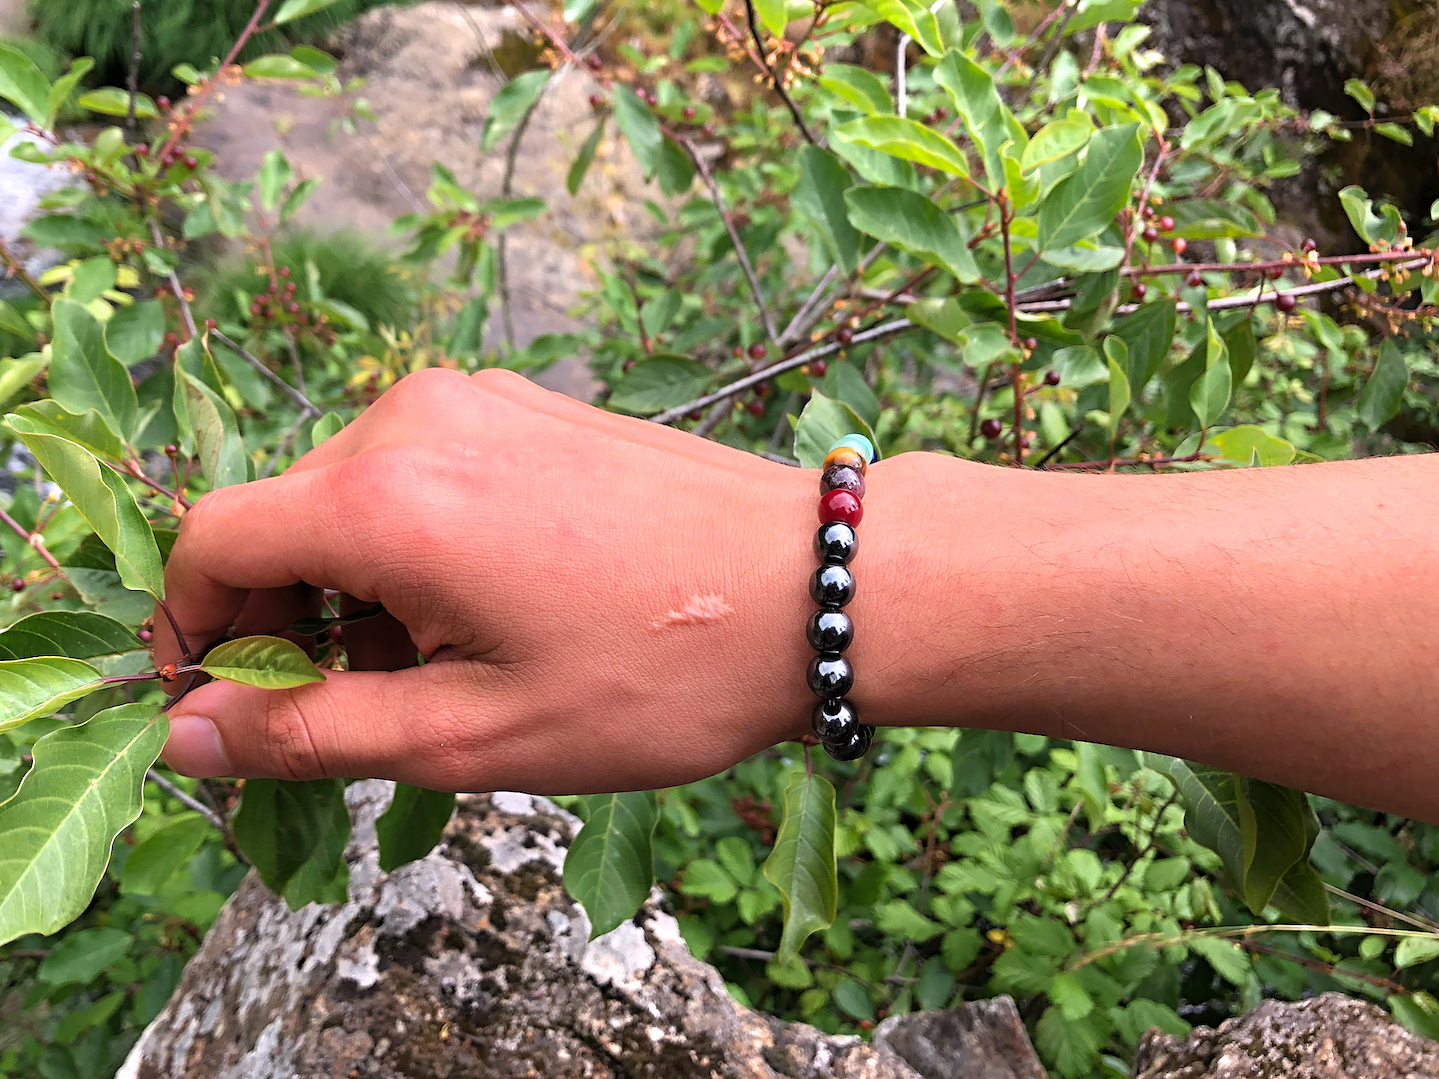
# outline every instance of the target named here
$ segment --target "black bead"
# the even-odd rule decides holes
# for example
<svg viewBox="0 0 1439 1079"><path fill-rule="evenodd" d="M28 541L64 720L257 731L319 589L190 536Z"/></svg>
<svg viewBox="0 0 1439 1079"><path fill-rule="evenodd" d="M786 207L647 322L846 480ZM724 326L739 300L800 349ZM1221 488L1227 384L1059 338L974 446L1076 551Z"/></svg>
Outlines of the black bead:
<svg viewBox="0 0 1439 1079"><path fill-rule="evenodd" d="M857 535L853 527L843 522L835 521L823 524L816 534L814 546L816 555L823 563L831 565L847 565L855 555L857 547Z"/></svg>
<svg viewBox="0 0 1439 1079"><path fill-rule="evenodd" d="M810 591L815 602L826 608L841 608L853 599L855 592L855 581L852 573L842 565L824 565L817 569L811 579Z"/></svg>
<svg viewBox="0 0 1439 1079"><path fill-rule="evenodd" d="M871 747L874 734L874 727L858 723L850 737L842 741L822 741L824 748L831 758L840 761L851 761L862 757Z"/></svg>
<svg viewBox="0 0 1439 1079"><path fill-rule="evenodd" d="M828 698L820 701L814 709L812 723L814 733L822 742L842 744L851 738L855 729L860 725L856 711L849 701L841 698Z"/></svg>
<svg viewBox="0 0 1439 1079"><path fill-rule="evenodd" d="M827 653L839 653L845 651L853 641L853 622L847 615L839 611L822 610L815 613L808 622L807 633L808 641L816 651Z"/></svg>
<svg viewBox="0 0 1439 1079"><path fill-rule="evenodd" d="M853 667L847 659L837 653L817 655L810 663L807 672L808 685L817 695L826 698L841 697L852 688L854 680Z"/></svg>

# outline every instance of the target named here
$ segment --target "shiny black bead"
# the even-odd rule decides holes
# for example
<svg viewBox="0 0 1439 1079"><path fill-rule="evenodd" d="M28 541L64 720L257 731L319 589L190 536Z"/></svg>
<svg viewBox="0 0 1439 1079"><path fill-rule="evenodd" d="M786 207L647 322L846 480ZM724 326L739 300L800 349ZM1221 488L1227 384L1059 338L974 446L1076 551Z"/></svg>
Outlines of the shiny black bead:
<svg viewBox="0 0 1439 1079"><path fill-rule="evenodd" d="M827 653L839 653L845 651L853 641L853 622L847 615L839 611L824 610L815 612L808 623L807 632L808 641L816 651Z"/></svg>
<svg viewBox="0 0 1439 1079"><path fill-rule="evenodd" d="M841 697L852 688L854 680L853 667L847 659L838 654L820 654L810 661L807 672L808 683L813 692L824 698Z"/></svg>
<svg viewBox="0 0 1439 1079"><path fill-rule="evenodd" d="M849 701L841 698L830 698L819 701L813 712L812 725L814 733L823 743L843 744L852 738L854 730L860 725L856 711Z"/></svg>
<svg viewBox="0 0 1439 1079"><path fill-rule="evenodd" d="M815 602L826 608L841 608L853 599L855 592L855 581L852 573L843 565L824 565L817 569L811 579L810 591Z"/></svg>
<svg viewBox="0 0 1439 1079"><path fill-rule="evenodd" d="M862 757L872 745L874 730L872 726L860 724L855 727L851 736L841 741L822 741L822 745L831 758L840 761L851 761Z"/></svg>
<svg viewBox="0 0 1439 1079"><path fill-rule="evenodd" d="M835 521L822 524L816 534L814 547L817 558L822 562L829 565L847 565L855 555L857 547L857 535L853 527L843 522Z"/></svg>

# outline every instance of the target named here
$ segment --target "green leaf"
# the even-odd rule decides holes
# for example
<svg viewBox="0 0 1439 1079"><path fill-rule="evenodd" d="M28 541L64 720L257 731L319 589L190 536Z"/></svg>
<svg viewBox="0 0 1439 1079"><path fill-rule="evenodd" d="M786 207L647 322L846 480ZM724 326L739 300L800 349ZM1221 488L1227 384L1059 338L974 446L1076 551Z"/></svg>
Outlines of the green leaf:
<svg viewBox="0 0 1439 1079"><path fill-rule="evenodd" d="M32 403L17 407L15 414L25 420L35 429L66 438L99 457L118 461L123 453L123 443L97 411L89 410L77 416L67 412L53 399L41 399Z"/></svg>
<svg viewBox="0 0 1439 1079"><path fill-rule="evenodd" d="M824 390L828 396L849 406L870 428L878 423L881 411L881 405L858 368L846 361L830 361L823 383Z"/></svg>
<svg viewBox="0 0 1439 1079"><path fill-rule="evenodd" d="M130 95L128 91L112 87L106 87L87 92L79 97L76 105L88 111L111 116L124 117L129 115L130 103ZM141 119L155 119L159 114L156 104L148 95L137 92L135 96L135 115Z"/></svg>
<svg viewBox="0 0 1439 1079"><path fill-rule="evenodd" d="M1374 93L1362 80L1355 78L1345 80L1344 87L1345 93L1356 101L1369 114L1373 114L1376 101Z"/></svg>
<svg viewBox="0 0 1439 1079"><path fill-rule="evenodd" d="M992 188L1004 184L1004 173L999 156L1000 149L1007 141L1023 142L1023 129L1012 123L1012 117L1000 98L989 73L957 49L951 49L934 69L933 78L949 95L969 135L979 150L985 165L985 172ZM1068 246L1074 240L1065 240L1053 246Z"/></svg>
<svg viewBox="0 0 1439 1079"><path fill-rule="evenodd" d="M56 945L35 972L39 981L52 986L87 984L111 965L127 954L134 940L130 933L115 927L95 927L67 934Z"/></svg>
<svg viewBox="0 0 1439 1079"><path fill-rule="evenodd" d="M1212 426L1227 407L1230 399L1232 380L1232 371L1228 358L1228 349L1211 318L1208 325L1208 345L1206 355L1206 370L1194 383L1190 390L1189 400L1199 426L1204 429Z"/></svg>
<svg viewBox="0 0 1439 1079"><path fill-rule="evenodd" d="M1022 169L1027 172L1044 164L1061 159L1078 150L1086 144L1094 131L1092 124L1084 120L1062 119L1046 124L1037 131L1023 151L1020 159Z"/></svg>
<svg viewBox="0 0 1439 1079"><path fill-rule="evenodd" d="M628 86L617 84L613 91L614 117L617 125L629 144L647 181L661 169L663 149L665 140L658 123L648 106Z"/></svg>
<svg viewBox="0 0 1439 1079"><path fill-rule="evenodd" d="M324 676L298 646L287 640L273 636L255 635L224 642L209 651L201 664L201 670L214 677L269 690L287 689L325 680Z"/></svg>
<svg viewBox="0 0 1439 1079"><path fill-rule="evenodd" d="M388 874L403 865L425 857L437 846L454 812L455 795L397 782L391 803L376 822L380 869Z"/></svg>
<svg viewBox="0 0 1439 1079"><path fill-rule="evenodd" d="M1081 795L1092 832L1098 832L1103 826L1110 803L1108 780L1103 759L1097 746L1087 742L1076 742L1077 766L1075 776L1075 783ZM1110 360L1112 373L1114 369L1114 361ZM1111 395L1114 386L1111 382Z"/></svg>
<svg viewBox="0 0 1439 1079"><path fill-rule="evenodd" d="M273 24L278 26L315 13L332 5L337 0L285 0L273 18Z"/></svg>
<svg viewBox="0 0 1439 1079"><path fill-rule="evenodd" d="M820 468L825 456L838 439L849 434L863 434L873 445L877 444L872 430L850 405L814 391L799 418L795 432L795 453L804 468Z"/></svg>
<svg viewBox="0 0 1439 1079"><path fill-rule="evenodd" d="M857 1020L872 1021L875 1017L874 1005L867 991L853 979L844 978L832 989L832 996L835 1003L844 1013Z"/></svg>
<svg viewBox="0 0 1439 1079"><path fill-rule="evenodd" d="M34 764L15 796L0 809L0 835L7 837L0 849L0 945L28 933L52 934L79 916L88 905L105 871L114 837L140 814L145 773L158 757L168 732L168 722L153 704L131 704L102 711L86 723L57 730L39 739L33 747Z"/></svg>
<svg viewBox="0 0 1439 1079"><path fill-rule="evenodd" d="M1439 957L1439 937L1431 936L1419 936L1402 938L1395 949L1394 962L1395 969L1402 969L1420 964Z"/></svg>
<svg viewBox="0 0 1439 1079"><path fill-rule="evenodd" d="M1094 1001L1073 972L1061 971L1050 984L1047 994L1054 1005L1058 1006L1067 1020L1081 1020L1094 1009Z"/></svg>
<svg viewBox="0 0 1439 1079"><path fill-rule="evenodd" d="M944 46L935 17L926 4L912 0L871 0L866 6L911 37L931 56L940 56L944 51Z"/></svg>
<svg viewBox="0 0 1439 1079"><path fill-rule="evenodd" d="M93 666L80 660L60 657L36 657L23 659L0 661L0 733L17 727L36 717L52 714L62 706L98 688L100 684L100 674Z"/></svg>
<svg viewBox="0 0 1439 1079"><path fill-rule="evenodd" d="M91 409L97 411L116 434L125 440L132 436L139 412L136 391L126 368L106 347L104 329L82 304L61 298L53 303L54 339L48 382L51 395L67 412L79 414Z"/></svg>
<svg viewBox="0 0 1439 1079"><path fill-rule="evenodd" d="M653 882L653 858L650 841L658 818L654 791L643 791L586 796L586 822L572 843L565 860L563 875L567 891L584 907L591 924L591 939L610 931L635 915L645 901Z"/></svg>
<svg viewBox="0 0 1439 1079"><path fill-rule="evenodd" d="M840 63L826 63L818 80L820 85L868 115L881 115L894 113L894 102L885 82L867 69Z"/></svg>
<svg viewBox="0 0 1439 1079"><path fill-rule="evenodd" d="M784 926L776 956L781 964L797 956L799 948L811 934L834 923L838 888L835 854L835 792L831 784L822 777L796 774L785 789L783 818L771 853L763 865L763 874L781 893L784 909Z"/></svg>
<svg viewBox="0 0 1439 1079"><path fill-rule="evenodd" d="M126 588L147 591L158 599L164 596L163 568L153 532L123 480L78 444L42 429L16 413L6 419L45 471L62 490L103 543L114 553L120 578Z"/></svg>
<svg viewBox="0 0 1439 1079"><path fill-rule="evenodd" d="M16 106L38 125L45 126L49 113L48 102L50 84L37 66L27 55L11 45L0 42L0 98L6 99Z"/></svg>
<svg viewBox="0 0 1439 1079"><path fill-rule="evenodd" d="M1405 146L1413 146L1413 136L1407 129L1397 123L1389 122L1377 124L1374 132Z"/></svg>
<svg viewBox="0 0 1439 1079"><path fill-rule="evenodd" d="M321 178L313 177L302 181L294 187L286 198L280 209L280 222L284 223L290 220L309 198L321 183Z"/></svg>
<svg viewBox="0 0 1439 1079"><path fill-rule="evenodd" d="M524 72L516 76L497 92L492 100L481 136L481 150L487 152L495 147L505 135L514 130L542 95L551 75L549 69L537 69Z"/></svg>
<svg viewBox="0 0 1439 1079"><path fill-rule="evenodd" d="M801 177L791 196L791 204L816 228L838 266L848 275L853 273L858 262L862 237L849 221L844 198L845 191L853 186L853 180L837 156L829 151L806 145L800 152Z"/></svg>
<svg viewBox="0 0 1439 1079"><path fill-rule="evenodd" d="M183 416L182 426L191 432L195 448L200 458L202 471L213 489L247 482L251 477L251 463L233 410L223 397L189 372L177 367L175 373L174 407L177 414Z"/></svg>
<svg viewBox="0 0 1439 1079"><path fill-rule="evenodd" d="M579 153L568 171L566 179L566 188L571 197L576 194L593 161L604 132L607 118L602 116L597 122L581 148Z"/></svg>
<svg viewBox="0 0 1439 1079"><path fill-rule="evenodd" d="M1163 769L1175 784L1185 805L1185 827L1191 838L1220 856L1228 876L1237 888L1241 888L1245 873L1244 852L1240 820L1239 802L1242 797L1239 777L1230 772L1176 759L1169 759Z"/></svg>
<svg viewBox="0 0 1439 1079"><path fill-rule="evenodd" d="M1400 352L1392 339L1386 338L1381 344L1374 368L1358 398L1357 409L1360 418L1373 430L1378 430L1398 412L1409 380L1409 371L1405 357Z"/></svg>
<svg viewBox="0 0 1439 1079"><path fill-rule="evenodd" d="M1330 923L1330 907L1324 882L1306 856L1289 869L1281 879L1269 902L1286 917L1301 924L1326 925ZM1317 828L1311 835L1310 845L1317 834Z"/></svg>
<svg viewBox="0 0 1439 1079"><path fill-rule="evenodd" d="M1200 937L1189 942L1190 950L1205 959L1220 976L1233 985L1243 987L1247 981L1252 968L1246 952L1238 945L1228 940L1205 937Z"/></svg>
<svg viewBox="0 0 1439 1079"><path fill-rule="evenodd" d="M1307 802L1303 793L1257 780L1246 779L1241 782L1242 797L1238 800L1239 819L1245 862L1245 872L1242 882L1242 896L1252 912L1259 914L1268 906L1280 881L1291 868L1307 855L1309 846L1305 816Z"/></svg>
<svg viewBox="0 0 1439 1079"><path fill-rule="evenodd" d="M1146 304L1118 321L1112 333L1126 343L1129 355L1127 373L1133 393L1140 393L1160 368L1173 343L1177 314L1176 302L1170 299Z"/></svg>
<svg viewBox="0 0 1439 1079"><path fill-rule="evenodd" d="M719 840L715 845L716 857L737 884L743 887L749 885L753 880L756 868L749 841L739 836L728 836Z"/></svg>
<svg viewBox="0 0 1439 1079"><path fill-rule="evenodd" d="M974 797L988 790L997 775L1008 767L1015 754L1014 733L1007 731L968 729L962 732L958 746L952 755L951 793L960 798Z"/></svg>
<svg viewBox="0 0 1439 1079"><path fill-rule="evenodd" d="M1264 466L1287 465L1294 460L1296 449L1292 443L1272 435L1255 425L1241 425L1229 429L1210 438L1210 445L1219 450L1224 458L1245 465Z"/></svg>
<svg viewBox="0 0 1439 1079"><path fill-rule="evenodd" d="M145 645L129 628L114 620L90 611L55 611L38 612L21 619L0 635L0 661L62 656L72 659L85 660L144 649Z"/></svg>
<svg viewBox="0 0 1439 1079"><path fill-rule="evenodd" d="M279 150L271 150L266 153L257 177L262 208L267 212L271 212L278 206L286 188L293 177L293 169L285 154Z"/></svg>
<svg viewBox="0 0 1439 1079"><path fill-rule="evenodd" d="M1105 351L1109 372L1108 409L1110 416L1111 431L1117 426L1119 421L1128 408L1131 400L1131 392L1126 370L1128 356L1126 348L1121 340L1111 335L1105 338Z"/></svg>
<svg viewBox="0 0 1439 1079"><path fill-rule="evenodd" d="M697 858L685 867L680 890L682 894L699 896L708 899L717 904L726 904L735 899L739 886L726 870L716 862L707 858Z"/></svg>
<svg viewBox="0 0 1439 1079"><path fill-rule="evenodd" d="M616 383L609 400L610 407L642 415L655 413L684 404L701 396L715 374L710 368L681 356L660 354L639 362Z"/></svg>
<svg viewBox="0 0 1439 1079"><path fill-rule="evenodd" d="M47 94L46 107L46 118L43 127L53 129L58 115L68 100L81 79L94 67L94 61L88 57L80 57L72 62L69 71L52 84ZM139 98L137 94L137 117L141 115Z"/></svg>
<svg viewBox="0 0 1439 1079"><path fill-rule="evenodd" d="M753 0L754 10L764 28L775 38L782 38L788 21L788 5L787 0Z"/></svg>
<svg viewBox="0 0 1439 1079"><path fill-rule="evenodd" d="M1081 245L1042 251L1042 260L1049 265L1075 273L1097 273L1116 268L1123 260L1124 252L1121 247Z"/></svg>
<svg viewBox="0 0 1439 1079"><path fill-rule="evenodd" d="M119 307L105 326L105 341L110 353L126 367L155 356L162 344L166 326L163 307L159 301L151 299L138 301Z"/></svg>
<svg viewBox="0 0 1439 1079"><path fill-rule="evenodd" d="M65 290L65 298L79 304L88 304L99 297L105 292L114 288L117 278L115 265L107 256L96 256L85 260L74 266L72 278Z"/></svg>
<svg viewBox="0 0 1439 1079"><path fill-rule="evenodd" d="M1100 129L1090 139L1084 162L1076 172L1056 185L1041 201L1038 214L1038 245L1040 249L1068 247L1097 235L1112 224L1116 215L1128 199L1135 178L1143 159L1138 123Z"/></svg>
<svg viewBox="0 0 1439 1079"><path fill-rule="evenodd" d="M912 322L954 343L962 346L966 343L965 332L972 324L971 318L963 309L956 298L951 297L946 299L930 298L917 300L906 307L905 315Z"/></svg>
<svg viewBox="0 0 1439 1079"><path fill-rule="evenodd" d="M350 833L350 817L344 801L344 780L330 779L296 782L250 779L245 784L241 805L232 822L233 837L271 891L282 896L293 910L312 902L342 902L347 898L348 870L343 857Z"/></svg>
<svg viewBox="0 0 1439 1079"><path fill-rule="evenodd" d="M918 911L908 902L902 899L894 899L875 907L875 925L887 935L921 943L940 934L944 930L941 925Z"/></svg>
<svg viewBox="0 0 1439 1079"><path fill-rule="evenodd" d="M1092 1075L1100 1051L1108 1039L1111 1024L1103 1012L1087 1015L1081 1020L1070 1020L1059 1006L1051 1006L1045 1010L1035 1028L1035 1045L1045 1060L1051 1063L1067 1079L1078 1079Z"/></svg>
<svg viewBox="0 0 1439 1079"><path fill-rule="evenodd" d="M120 886L121 894L153 895L159 892L170 878L194 856L213 827L208 820L197 814L191 813L178 816L135 846L126 859Z"/></svg>
<svg viewBox="0 0 1439 1079"><path fill-rule="evenodd" d="M1396 1018L1410 1031L1422 1037L1439 1040L1439 1000L1426 991L1420 990L1407 996L1395 994L1389 997L1387 1002Z"/></svg>
<svg viewBox="0 0 1439 1079"><path fill-rule="evenodd" d="M1401 219L1396 206L1385 204L1376 213L1373 202L1362 188L1352 185L1339 190L1340 201L1354 229L1367 244L1374 245L1383 242L1393 243L1397 237Z"/></svg>
<svg viewBox="0 0 1439 1079"><path fill-rule="evenodd" d="M968 166L963 154L955 144L943 135L915 121L895 116L868 116L853 120L841 126L836 133L841 139L963 178L968 178Z"/></svg>
<svg viewBox="0 0 1439 1079"><path fill-rule="evenodd" d="M962 283L974 283L982 278L963 235L952 219L924 195L903 188L885 187L854 187L844 194L850 223L861 231L946 269Z"/></svg>
<svg viewBox="0 0 1439 1079"><path fill-rule="evenodd" d="M243 66L243 73L247 78L258 79L294 80L315 78L317 73L306 64L292 56L285 54L271 54L254 59Z"/></svg>
<svg viewBox="0 0 1439 1079"><path fill-rule="evenodd" d="M329 412L320 418L314 425L311 432L312 447L317 447L338 433L345 425L341 416L335 412Z"/></svg>

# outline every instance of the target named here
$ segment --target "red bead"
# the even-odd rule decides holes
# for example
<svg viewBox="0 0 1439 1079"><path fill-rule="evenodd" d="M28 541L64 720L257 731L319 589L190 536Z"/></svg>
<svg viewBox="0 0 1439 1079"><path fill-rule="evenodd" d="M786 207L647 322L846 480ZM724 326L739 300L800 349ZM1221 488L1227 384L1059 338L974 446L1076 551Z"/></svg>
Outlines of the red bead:
<svg viewBox="0 0 1439 1079"><path fill-rule="evenodd" d="M863 517L862 503L854 494L840 489L834 489L824 493L820 498L819 509L819 520L825 523L839 521L856 528Z"/></svg>

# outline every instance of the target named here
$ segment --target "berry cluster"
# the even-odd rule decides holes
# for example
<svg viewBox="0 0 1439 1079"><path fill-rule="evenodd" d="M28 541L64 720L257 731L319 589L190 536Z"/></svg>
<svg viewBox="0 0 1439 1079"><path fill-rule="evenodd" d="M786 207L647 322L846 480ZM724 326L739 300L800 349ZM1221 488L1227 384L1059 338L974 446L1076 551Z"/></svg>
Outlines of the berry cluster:
<svg viewBox="0 0 1439 1079"><path fill-rule="evenodd" d="M824 460L819 508L821 524L815 538L815 552L821 563L811 579L810 593L821 608L808 621L807 638L818 654L808 666L807 683L820 700L813 713L813 730L828 754L836 760L853 760L863 756L872 743L874 728L860 723L855 708L844 696L853 686L854 675L851 663L843 654L853 640L853 622L843 609L855 595L855 580L848 566L857 551L857 527L863 515L862 501L868 464L874 459L874 448L867 438L851 434L837 441Z"/></svg>

